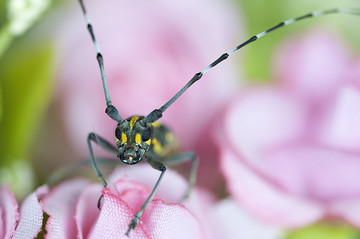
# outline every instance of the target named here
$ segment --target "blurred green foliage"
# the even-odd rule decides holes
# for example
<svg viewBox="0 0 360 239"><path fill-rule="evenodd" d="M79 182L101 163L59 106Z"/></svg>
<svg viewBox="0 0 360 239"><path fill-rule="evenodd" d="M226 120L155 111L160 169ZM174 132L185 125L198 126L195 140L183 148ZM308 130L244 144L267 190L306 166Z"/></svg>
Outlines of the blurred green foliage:
<svg viewBox="0 0 360 239"><path fill-rule="evenodd" d="M325 26L346 36L346 38L355 48L360 49L360 28L354 28L353 22L356 20L360 24L357 16L352 16L336 14L331 16L325 16L314 19L308 19L297 23L293 25L282 28L253 43L243 50L242 62L247 78L253 81L267 81L271 79L271 61L274 53L283 40L294 35L299 34L309 28L321 27ZM246 28L245 37L246 38L261 32L287 19L295 17L317 10L338 7L360 7L359 1L349 0L319 0L315 1L307 0L298 1L286 0L236 0L238 4L239 9L244 16L245 24Z"/></svg>
<svg viewBox="0 0 360 239"><path fill-rule="evenodd" d="M53 55L52 42L47 38L43 38L38 34L42 31L38 29L35 35L31 27L28 32L23 35L17 37L13 37L3 45L3 50L0 55L0 184L10 184L15 194L19 195L19 192L25 193L24 187L34 186L29 183L35 181L32 177L30 153L32 147L36 142L36 132L40 125L51 99L51 95L53 83ZM4 33L6 31L5 27L7 25L5 7L5 1L0 0L0 26ZM31 190L34 188L28 188L25 190Z"/></svg>
<svg viewBox="0 0 360 239"><path fill-rule="evenodd" d="M286 237L286 239L355 239L360 238L360 232L351 227L347 225L341 224L334 224L320 223L314 225L297 230L290 233Z"/></svg>
<svg viewBox="0 0 360 239"><path fill-rule="evenodd" d="M52 71L51 67L52 51L51 46L31 47L27 47L13 46L10 51L0 62L0 74L2 93L2 100L3 116L0 122L0 158L0 167L17 160L26 159L33 140L34 131L38 125L42 115L49 102L52 85L51 75Z"/></svg>

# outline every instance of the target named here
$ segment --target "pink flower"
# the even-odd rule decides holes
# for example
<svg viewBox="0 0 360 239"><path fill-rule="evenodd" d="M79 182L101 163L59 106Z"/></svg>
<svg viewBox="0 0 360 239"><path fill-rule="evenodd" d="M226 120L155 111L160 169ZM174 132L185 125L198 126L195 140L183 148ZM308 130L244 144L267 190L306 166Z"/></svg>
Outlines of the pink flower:
<svg viewBox="0 0 360 239"><path fill-rule="evenodd" d="M286 227L299 227L324 218L340 218L360 227L360 90L359 86L360 72L360 60L355 58L337 36L328 32L317 29L302 37L295 39L281 48L279 57L276 61L277 78L281 80L277 85L269 87L254 87L240 93L227 108L221 124L216 135L221 153L221 168L227 180L228 190L235 199L253 213L265 220Z"/></svg>
<svg viewBox="0 0 360 239"><path fill-rule="evenodd" d="M160 173L147 165L138 165L138 167L118 167L110 177L109 182L110 187L103 190L101 184L93 184L87 181L80 179L64 182L53 189L43 200L45 214L50 215L46 224L47 238L127 238L124 233L128 230L128 225L151 191ZM279 238L281 233L279 229L261 222L246 213L231 200L216 201L208 192L202 189L195 188L189 198L185 200L183 205L177 203L182 197L187 187L187 181L171 170L167 170L154 199L145 210L137 228L130 233L130 238L192 238L197 239L204 238L208 239L225 238L247 238L272 239ZM100 212L96 206L101 190L104 195Z"/></svg>
<svg viewBox="0 0 360 239"><path fill-rule="evenodd" d="M23 202L19 213L18 209L18 205L14 196L9 189L1 187L0 190L0 238L4 238L6 239L11 238L15 239L16 238L35 238L41 230L42 226L43 218L43 212L38 198L47 192L47 187L42 187L37 190L25 198Z"/></svg>
<svg viewBox="0 0 360 239"><path fill-rule="evenodd" d="M44 200L44 210L49 216L46 226L47 238L126 238L125 233L132 218L139 209L150 193L160 173L147 165L139 165L135 167L118 168L112 175L109 180L110 187L103 190L104 197L102 201L101 211L96 207L102 187L98 184L93 184L83 180L73 180L63 183L52 190ZM205 238L205 233L202 223L198 216L205 213L204 208L208 208L213 199L208 195L195 189L193 198L186 201L186 207L178 203L186 189L187 182L171 170L167 170L158 191L144 213L137 228L130 233L131 238ZM195 210L188 209L193 207Z"/></svg>
<svg viewBox="0 0 360 239"><path fill-rule="evenodd" d="M152 190L153 184L157 179L159 172L146 165L142 165L137 167L119 168L111 175L109 182L110 187L102 190L102 186L83 179L76 179L67 181L55 186L49 193L46 186L41 187L27 197L23 202L20 212L13 194L7 189L1 187L0 194L0 238L35 238L43 227L46 231L45 238L126 238L125 233L134 214L140 207ZM187 182L173 171L167 170L155 198L146 209L137 228L131 232L130 238L199 238L214 239L222 237L231 238L236 238L240 235L244 238L274 239L279 238L281 231L273 227L262 223L243 212L243 210L231 200L216 202L210 194L202 189L195 188L189 199L184 201L184 206L177 203L187 188ZM104 195L101 211L96 207L101 191ZM42 219L44 213L48 216L47 220Z"/></svg>
<svg viewBox="0 0 360 239"><path fill-rule="evenodd" d="M124 119L133 115L146 115L156 108L160 107L165 103L198 72L202 70L222 53L232 48L238 41L238 33L241 27L232 7L223 1L198 1L183 0L177 1L138 2L134 1L109 1L105 4L97 1L85 1L89 16L94 26L95 34L104 56L105 66L112 101ZM58 36L59 42L59 50L61 55L59 76L61 83L59 90L60 95L61 113L72 144L82 157L88 157L88 151L85 142L87 136L92 130L115 144L114 131L116 123L104 113L106 105L94 48L86 28L85 22L78 6L66 19L62 18L63 29ZM215 153L209 150L209 125L237 87L236 82L235 71L238 67L233 60L218 67L207 74L166 111L161 121L167 125L180 139L182 148L199 152L200 159L207 160L200 169L199 182L204 184L219 183L214 177L207 179L212 170L217 170ZM105 154L96 152L97 156ZM205 144L207 151L203 150Z"/></svg>

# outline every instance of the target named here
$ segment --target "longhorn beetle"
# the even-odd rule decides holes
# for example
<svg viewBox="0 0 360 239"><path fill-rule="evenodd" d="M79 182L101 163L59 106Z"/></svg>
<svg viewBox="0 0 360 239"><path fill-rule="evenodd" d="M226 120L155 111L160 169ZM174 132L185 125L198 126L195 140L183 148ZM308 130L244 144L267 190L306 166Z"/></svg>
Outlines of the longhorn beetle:
<svg viewBox="0 0 360 239"><path fill-rule="evenodd" d="M196 155L192 153L171 154L175 146L172 140L172 135L167 127L157 122L162 117L164 112L186 91L196 82L200 80L205 73L226 59L231 55L243 47L253 42L269 33L282 27L304 19L321 16L329 14L341 13L345 14L360 15L360 9L346 8L338 8L316 11L294 18L286 20L272 27L249 38L249 39L222 55L201 71L197 73L169 100L165 104L159 108L154 110L145 116L135 116L125 119L120 115L116 107L112 105L104 69L103 57L95 37L94 31L86 11L83 0L79 0L80 5L86 22L89 33L96 51L96 57L99 65L104 93L107 106L105 112L112 119L117 122L117 126L115 130L116 143L116 147L101 137L93 133L89 134L87 140L92 166L97 176L102 182L103 186L107 188L107 182L101 172L96 163L91 143L93 141L105 149L115 154L123 163L131 165L139 162L145 160L155 169L161 172L159 177L151 193L131 221L125 234L129 236L131 230L135 229L141 218L142 214L154 196L157 189L166 170L165 162L182 162L191 160L192 164L190 172L189 183L184 199L188 196L195 182L195 178L198 161ZM98 206L100 209L100 202L103 195L101 195L98 202Z"/></svg>

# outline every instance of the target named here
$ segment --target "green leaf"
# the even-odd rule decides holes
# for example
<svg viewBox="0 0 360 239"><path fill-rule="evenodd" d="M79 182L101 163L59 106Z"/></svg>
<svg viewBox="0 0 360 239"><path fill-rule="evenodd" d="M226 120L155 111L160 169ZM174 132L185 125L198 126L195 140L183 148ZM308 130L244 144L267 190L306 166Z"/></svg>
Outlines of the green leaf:
<svg viewBox="0 0 360 239"><path fill-rule="evenodd" d="M52 48L49 46L23 45L15 44L5 56L0 60L0 80L2 92L2 117L0 123L0 168L20 160L27 160L30 148L35 140L34 135L35 130L39 125L46 108L49 104L51 91L53 83L51 78L52 72Z"/></svg>
<svg viewBox="0 0 360 239"><path fill-rule="evenodd" d="M289 239L310 239L314 238L319 239L354 239L359 237L360 233L353 228L347 225L343 224L332 224L320 223L314 225L297 230L290 233L284 238Z"/></svg>

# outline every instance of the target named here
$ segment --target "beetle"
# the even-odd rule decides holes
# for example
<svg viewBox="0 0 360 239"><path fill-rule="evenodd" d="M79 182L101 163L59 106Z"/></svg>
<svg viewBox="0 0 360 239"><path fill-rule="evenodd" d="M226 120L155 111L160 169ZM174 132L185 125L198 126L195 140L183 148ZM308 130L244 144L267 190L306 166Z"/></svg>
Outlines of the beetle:
<svg viewBox="0 0 360 239"><path fill-rule="evenodd" d="M159 177L151 193L142 205L129 224L128 229L125 234L129 236L131 231L136 228L144 211L153 198L158 187L166 170L165 164L169 162L177 162L192 161L189 179L189 185L184 197L188 197L195 183L196 174L196 170L198 166L198 160L195 154L190 152L178 153L176 141L172 132L164 125L157 121L162 118L165 111L185 92L196 82L200 80L204 74L242 48L273 31L283 27L305 19L331 14L336 14L341 13L345 14L360 15L360 9L344 8L336 8L311 12L301 16L283 21L276 25L251 37L227 52L223 53L214 61L201 71L197 73L171 98L163 105L159 108L155 109L145 116L137 115L124 119L112 103L108 88L104 67L103 57L96 39L92 25L87 14L83 0L78 0L86 22L88 31L91 37L96 53L96 58L99 65L106 104L105 113L118 124L115 129L116 147L97 134L93 133L89 134L87 140L90 156L92 166L97 176L101 181L104 188L108 185L96 162L91 143L94 142L118 157L123 164L133 165L145 160L155 169L161 172ZM101 195L98 202L98 206L100 209L100 202L103 195Z"/></svg>

